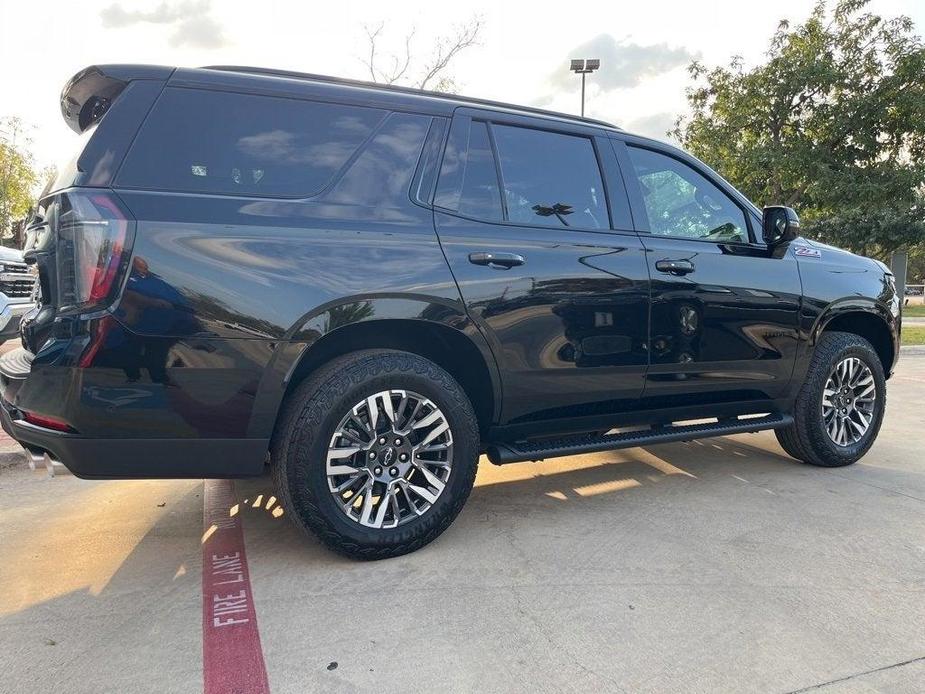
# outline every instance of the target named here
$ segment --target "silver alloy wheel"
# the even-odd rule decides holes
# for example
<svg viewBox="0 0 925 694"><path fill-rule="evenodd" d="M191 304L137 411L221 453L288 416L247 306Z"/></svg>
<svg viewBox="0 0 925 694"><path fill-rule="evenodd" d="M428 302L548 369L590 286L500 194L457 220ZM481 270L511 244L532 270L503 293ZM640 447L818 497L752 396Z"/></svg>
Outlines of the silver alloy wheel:
<svg viewBox="0 0 925 694"><path fill-rule="evenodd" d="M858 443L867 432L874 417L876 398L876 383L871 370L863 361L856 357L848 357L836 364L825 385L822 400L822 414L825 428L830 438L836 445L844 447Z"/></svg>
<svg viewBox="0 0 925 694"><path fill-rule="evenodd" d="M453 456L453 437L445 415L430 399L411 391L394 389L379 392L360 401L340 421L330 441L326 461L326 473L329 488L336 502L350 519L364 526L375 528L394 528L426 513L443 493L451 473Z"/></svg>

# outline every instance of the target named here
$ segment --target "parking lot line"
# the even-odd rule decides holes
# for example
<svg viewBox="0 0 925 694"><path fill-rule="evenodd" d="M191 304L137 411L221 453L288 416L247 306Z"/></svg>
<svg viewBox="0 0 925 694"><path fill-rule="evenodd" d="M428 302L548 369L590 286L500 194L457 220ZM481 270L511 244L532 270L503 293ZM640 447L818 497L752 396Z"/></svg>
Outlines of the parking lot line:
<svg viewBox="0 0 925 694"><path fill-rule="evenodd" d="M255 694L268 694L270 690L259 633L246 557L241 516L229 512L236 503L233 481L227 480L206 480L204 484L202 553L203 667L204 694L227 694L233 692L247 692Z"/></svg>

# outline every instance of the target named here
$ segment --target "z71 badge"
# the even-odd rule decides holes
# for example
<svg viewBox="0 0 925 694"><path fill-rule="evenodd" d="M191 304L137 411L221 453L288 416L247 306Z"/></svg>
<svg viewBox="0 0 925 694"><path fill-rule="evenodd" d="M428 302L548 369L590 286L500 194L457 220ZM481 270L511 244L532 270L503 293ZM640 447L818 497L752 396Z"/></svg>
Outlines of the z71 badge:
<svg viewBox="0 0 925 694"><path fill-rule="evenodd" d="M804 246L797 246L795 249L795 254L796 256L817 258L821 258L821 252L820 250Z"/></svg>

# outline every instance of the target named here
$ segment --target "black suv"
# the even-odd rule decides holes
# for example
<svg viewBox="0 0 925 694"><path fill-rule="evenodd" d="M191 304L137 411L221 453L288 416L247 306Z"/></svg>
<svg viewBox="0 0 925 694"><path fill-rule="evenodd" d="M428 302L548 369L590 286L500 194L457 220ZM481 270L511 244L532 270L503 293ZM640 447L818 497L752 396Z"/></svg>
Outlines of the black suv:
<svg viewBox="0 0 925 694"><path fill-rule="evenodd" d="M269 464L290 517L341 553L368 558L394 556L423 546L449 526L471 491L480 452L497 464L773 428L787 453L812 465L837 466L855 462L870 448L884 417L885 383L898 356L899 308L893 277L884 264L800 238L798 217L784 206L759 209L700 161L661 142L634 136L606 123L522 107L317 76L242 67L190 69L120 65L88 67L67 84L60 99L64 120L81 135L78 153L45 194L28 229L27 261L39 266L40 298L21 326L23 347L0 361L3 428L34 454L47 454L84 478L259 476Z"/></svg>

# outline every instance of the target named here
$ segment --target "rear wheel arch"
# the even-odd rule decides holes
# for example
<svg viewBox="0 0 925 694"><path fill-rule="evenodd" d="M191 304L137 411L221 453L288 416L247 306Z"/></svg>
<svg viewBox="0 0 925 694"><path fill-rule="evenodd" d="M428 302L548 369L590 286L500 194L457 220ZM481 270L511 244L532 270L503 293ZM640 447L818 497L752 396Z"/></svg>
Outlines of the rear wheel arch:
<svg viewBox="0 0 925 694"><path fill-rule="evenodd" d="M337 328L322 336L305 350L290 370L283 397L283 402L303 381L332 360L351 352L372 349L389 349L407 352L426 358L447 371L461 386L470 400L482 433L496 420L500 404L500 382L486 346L480 347L476 342L481 336L471 323L463 330L440 323L417 319L386 318L360 321Z"/></svg>

